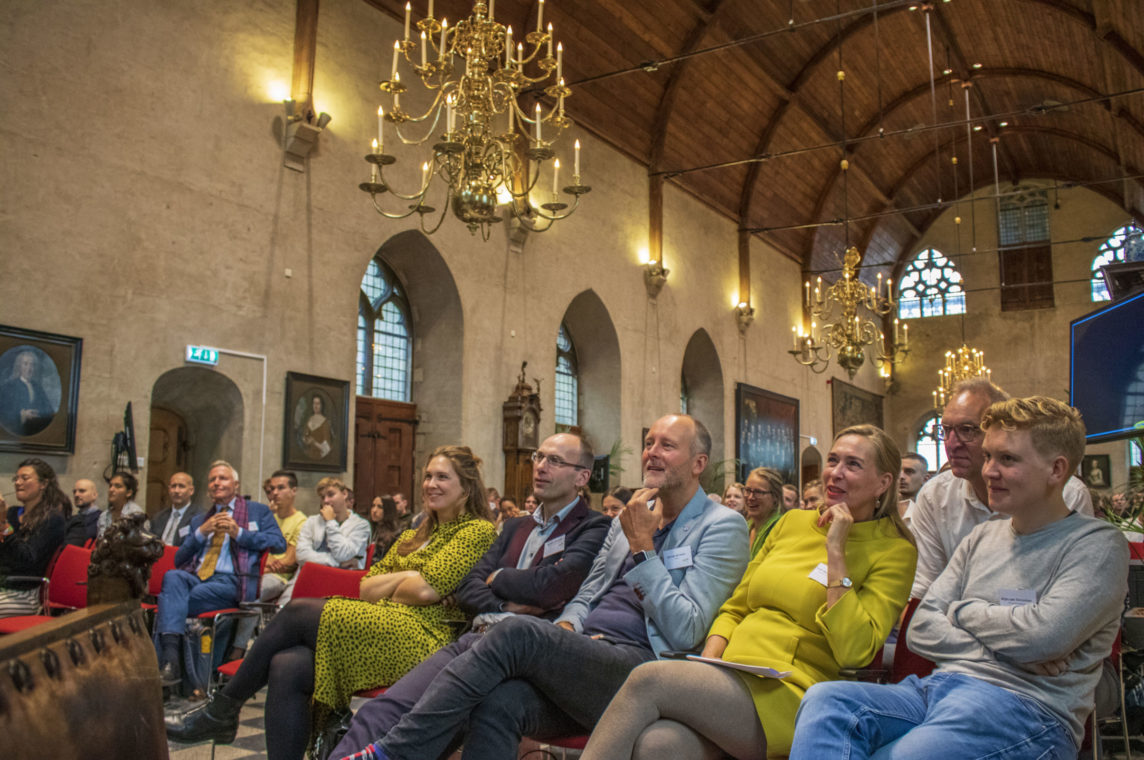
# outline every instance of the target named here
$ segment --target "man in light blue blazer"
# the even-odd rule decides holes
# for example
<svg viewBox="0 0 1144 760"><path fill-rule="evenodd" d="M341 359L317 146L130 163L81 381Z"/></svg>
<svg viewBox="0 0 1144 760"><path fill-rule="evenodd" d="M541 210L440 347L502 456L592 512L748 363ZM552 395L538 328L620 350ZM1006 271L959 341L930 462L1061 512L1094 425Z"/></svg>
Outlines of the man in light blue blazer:
<svg viewBox="0 0 1144 760"><path fill-rule="evenodd" d="M712 438L701 422L687 415L670 415L656 421L645 439L642 457L644 484L613 524L580 590L554 623L536 617L516 616L497 625L473 648L456 658L436 677L420 701L388 734L366 748L357 757L436 760L465 732L465 760L512 760L522 735L540 738L589 732L631 670L667 650L696 648L702 643L717 611L741 578L749 560L748 527L739 514L710 500L698 484L708 462Z"/></svg>

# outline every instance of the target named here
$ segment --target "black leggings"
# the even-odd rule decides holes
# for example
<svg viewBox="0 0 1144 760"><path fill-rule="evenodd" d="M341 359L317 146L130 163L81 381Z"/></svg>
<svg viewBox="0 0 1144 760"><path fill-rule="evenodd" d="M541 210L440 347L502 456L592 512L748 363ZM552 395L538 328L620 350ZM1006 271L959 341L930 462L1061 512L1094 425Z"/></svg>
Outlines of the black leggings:
<svg viewBox="0 0 1144 760"><path fill-rule="evenodd" d="M320 617L326 600L306 598L292 601L278 613L256 640L233 679L222 690L223 695L245 702L264 686L268 686L264 718L268 758L272 760L300 760L304 755L311 733L311 697L314 689L315 653Z"/></svg>

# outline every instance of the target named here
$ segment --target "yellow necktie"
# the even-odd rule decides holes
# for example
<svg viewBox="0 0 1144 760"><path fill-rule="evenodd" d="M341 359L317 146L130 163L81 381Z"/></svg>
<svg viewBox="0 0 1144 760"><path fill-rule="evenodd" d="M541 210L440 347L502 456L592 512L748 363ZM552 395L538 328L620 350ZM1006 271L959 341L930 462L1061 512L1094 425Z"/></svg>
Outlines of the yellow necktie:
<svg viewBox="0 0 1144 760"><path fill-rule="evenodd" d="M213 536L209 547L197 572L198 576L203 582L214 574L217 563L225 536L223 532L216 532Z"/></svg>

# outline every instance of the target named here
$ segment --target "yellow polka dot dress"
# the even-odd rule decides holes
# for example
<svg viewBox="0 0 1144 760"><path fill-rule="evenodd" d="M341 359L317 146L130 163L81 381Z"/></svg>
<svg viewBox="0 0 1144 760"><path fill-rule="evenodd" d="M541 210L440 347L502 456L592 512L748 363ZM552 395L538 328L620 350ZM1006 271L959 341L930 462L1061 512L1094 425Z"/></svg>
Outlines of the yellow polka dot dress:
<svg viewBox="0 0 1144 760"><path fill-rule="evenodd" d="M464 616L457 608L440 603L424 606L412 606L384 599L374 603L334 596L324 606L320 619L315 659L314 703L331 709L348 705L352 695L359 690L392 684L423 660L454 639ZM411 530L404 531L382 560L373 565L366 577L415 569L442 598L450 594L497 537L491 522L463 513L452 521L439 525L423 548L401 557L396 549L415 533Z"/></svg>

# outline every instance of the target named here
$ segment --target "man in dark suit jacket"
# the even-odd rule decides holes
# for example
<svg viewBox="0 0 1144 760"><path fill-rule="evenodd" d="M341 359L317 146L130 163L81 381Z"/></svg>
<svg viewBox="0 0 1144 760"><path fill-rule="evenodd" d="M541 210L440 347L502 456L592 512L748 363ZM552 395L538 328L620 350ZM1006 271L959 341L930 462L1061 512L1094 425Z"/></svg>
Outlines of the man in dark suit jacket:
<svg viewBox="0 0 1144 760"><path fill-rule="evenodd" d="M175 569L165 573L158 601L155 626L159 641L161 674L164 682L178 680L180 638L185 632L186 618L206 611L234 606L241 601L253 601L257 596L259 581L259 558L263 551L282 552L286 551L286 542L270 509L259 502L247 501L240 495L238 474L228 462L219 461L212 463L208 476L208 488L213 504L210 510L192 519L188 536L176 554Z"/></svg>
<svg viewBox="0 0 1144 760"><path fill-rule="evenodd" d="M68 521L65 543L76 546L82 547L90 540L94 540L98 533L98 521L101 511L97 505L98 491L95 483L88 479L80 479L75 482L73 489L73 499L75 511Z"/></svg>
<svg viewBox="0 0 1144 760"><path fill-rule="evenodd" d="M162 540L165 545L180 547L189 534L192 520L201 513L201 509L195 507L189 503L195 492L193 481L190 475L184 472L176 472L169 480L168 492L171 506L159 512L151 521L152 532Z"/></svg>
<svg viewBox="0 0 1144 760"><path fill-rule="evenodd" d="M540 461L533 468L533 488L541 505L534 513L509 520L495 543L458 586L454 595L457 605L475 617L473 631L435 653L382 694L359 709L345 737L329 757L348 755L386 733L417 701L436 675L456 657L470 648L498 621L516 614L555 618L584 580L612 522L604 515L592 511L577 491L588 483L594 457L590 444L573 434L557 434L545 440L537 451Z"/></svg>

